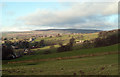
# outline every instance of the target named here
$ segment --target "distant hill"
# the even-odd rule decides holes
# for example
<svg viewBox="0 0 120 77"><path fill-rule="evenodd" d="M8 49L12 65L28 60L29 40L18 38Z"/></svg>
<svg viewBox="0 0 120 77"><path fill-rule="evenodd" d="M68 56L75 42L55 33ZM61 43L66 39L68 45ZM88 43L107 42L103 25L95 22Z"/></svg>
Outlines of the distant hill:
<svg viewBox="0 0 120 77"><path fill-rule="evenodd" d="M28 31L14 32L16 31L12 32L14 31L8 32L2 32L2 37L11 37L9 38L14 37L27 37L35 36L39 35L37 36L44 35L55 35L59 33L65 34L72 33L93 33L102 31L100 30L94 30L80 29L47 29L45 30L40 30Z"/></svg>
<svg viewBox="0 0 120 77"><path fill-rule="evenodd" d="M100 32L102 30L96 30L84 29L48 29L46 30L34 30L37 31L52 31L61 32L64 33L62 32L73 33L91 33Z"/></svg>

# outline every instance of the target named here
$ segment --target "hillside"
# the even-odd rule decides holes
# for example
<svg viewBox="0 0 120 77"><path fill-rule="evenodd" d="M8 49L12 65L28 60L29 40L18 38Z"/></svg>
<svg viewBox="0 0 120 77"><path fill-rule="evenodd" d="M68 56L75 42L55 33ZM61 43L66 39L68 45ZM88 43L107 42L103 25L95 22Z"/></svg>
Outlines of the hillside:
<svg viewBox="0 0 120 77"><path fill-rule="evenodd" d="M45 75L118 75L118 55L119 55L118 51L118 47L120 43L120 42L115 41L115 44L113 40L113 39L117 39L116 35L118 35L117 32L117 30L113 30L111 31L107 31L92 33L84 33L86 34L77 33L65 34L60 36L36 37L36 39L34 41L30 42L28 46L33 46L36 48L31 48L30 51L31 54L24 54L19 57L14 58L7 60L9 59L5 59L2 61L3 65L3 70L2 68L3 75ZM63 49L62 48L60 52L58 52L58 48L62 47L58 42L64 41L63 42L63 47L65 46L68 48L70 44L69 45L69 41L73 36L75 39L75 41L83 40L87 40L89 42L77 43L74 42L74 44L71 50L63 51L62 52ZM17 54L24 52L25 52L21 46L19 49L14 49L14 52L18 52ZM40 40L44 40L44 44L42 44L43 45L45 44L47 46L42 46L41 48L39 45L42 43L39 43ZM24 47L28 45L24 43L20 45ZM100 43L103 43L103 47L102 45L96 47L96 45L102 44ZM39 34L40 31L32 31ZM52 33L54 31L49 30L48 31L44 31L47 32L51 31L50 32ZM100 39L95 42L93 42L95 39L99 39L98 38ZM50 44L49 46L49 43L57 43L55 44ZM37 45L40 47L35 47L35 44ZM109 39L108 37L104 38L105 36L109 36ZM29 34L30 32L26 33L24 34ZM104 43L107 44L109 45L104 45ZM111 39L111 35L112 37L112 42ZM45 34L44 32L42 33ZM67 44L68 42L68 46Z"/></svg>
<svg viewBox="0 0 120 77"><path fill-rule="evenodd" d="M100 30L93 30L79 29L49 29L45 30L39 30L29 31L15 32L2 32L2 37L21 37L28 36L26 37L36 36L49 35L55 35L59 33L63 34L74 33L93 33L102 31Z"/></svg>
<svg viewBox="0 0 120 77"><path fill-rule="evenodd" d="M83 29L48 29L46 30L34 30L37 31L53 31L60 32L73 33L91 33L100 32L102 30L95 30Z"/></svg>
<svg viewBox="0 0 120 77"><path fill-rule="evenodd" d="M118 44L110 46L96 48L90 49L85 49L76 51L68 52L58 53L46 55L41 55L25 56L17 59L11 60L7 65L6 62L8 61L4 61L2 62L6 64L3 64L3 75L37 75L118 75L118 54L114 52L118 52L117 47L118 49ZM61 57L70 57L66 59L64 58L59 58ZM75 56L79 55L79 57L75 57ZM89 54L91 55L87 56L85 56ZM58 59L53 59L51 58L56 58ZM49 59L47 60L42 60L44 59ZM20 62L20 61L24 61L25 62ZM80 55L82 56L84 57L80 57ZM39 60L42 59L41 61ZM13 63L10 63L11 62Z"/></svg>
<svg viewBox="0 0 120 77"><path fill-rule="evenodd" d="M37 52L37 54L35 55L27 55L17 59L9 60L12 61L18 61L31 60L47 59L51 59L50 58L52 59L53 58L66 57L79 56L93 54L100 54L108 52L109 53L116 53L118 50L118 44L117 44L115 45L114 45L103 47L96 48L86 49L75 50L67 52L58 53L48 54L46 55L42 54L38 54L42 51L40 50L41 51L36 50Z"/></svg>

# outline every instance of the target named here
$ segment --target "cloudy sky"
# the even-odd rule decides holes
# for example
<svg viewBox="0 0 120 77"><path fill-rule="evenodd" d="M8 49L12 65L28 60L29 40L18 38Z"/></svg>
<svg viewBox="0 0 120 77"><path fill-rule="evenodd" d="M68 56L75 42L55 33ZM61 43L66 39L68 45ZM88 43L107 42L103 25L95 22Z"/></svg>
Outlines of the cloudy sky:
<svg viewBox="0 0 120 77"><path fill-rule="evenodd" d="M93 29L104 30L108 30L117 29L118 27L118 3L116 2L78 2L6 2L1 4L0 5L1 7L2 5L2 28L0 28L0 31L24 31L45 29Z"/></svg>

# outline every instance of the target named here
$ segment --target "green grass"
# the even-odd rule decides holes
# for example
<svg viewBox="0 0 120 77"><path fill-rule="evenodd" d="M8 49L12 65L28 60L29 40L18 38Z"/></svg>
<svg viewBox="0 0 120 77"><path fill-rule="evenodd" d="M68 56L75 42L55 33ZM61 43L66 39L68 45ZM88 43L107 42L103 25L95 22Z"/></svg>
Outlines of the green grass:
<svg viewBox="0 0 120 77"><path fill-rule="evenodd" d="M103 55L79 58L70 59L70 58L65 60L61 59L62 60L54 60L44 61L40 61L40 59L48 59L62 57L67 57L78 56L92 54L101 54L107 52L118 52L118 45L120 44L117 44L109 46L96 48L86 49L79 49L80 45L79 44L75 46L74 45L73 51L70 51L58 53L56 51L57 47L59 47L59 45L56 45L52 48L49 47L51 46L48 46L41 48L32 49L32 51L35 51L35 55L26 55L22 57L16 59L8 60L4 60L3 63L3 75L72 75L75 73L78 75L114 75L118 75L118 54L115 54ZM70 38L73 36L76 40L80 40L82 39L77 37L81 35L82 35L85 37L81 40L88 40L93 39L97 37L98 37L98 33L91 33L87 34L81 34L75 35L71 34L69 38L69 35L64 35L61 37L56 37L48 38L50 37L42 38L38 38L33 42L38 41L39 41L43 39L46 41L44 42L56 42L60 40L64 40L64 44L68 43ZM7 62L15 62L18 61L25 61L27 62L15 63L7 64ZM43 53L48 50L53 53L44 55ZM26 61L30 60L33 62L28 62ZM15 50L18 51L23 51L21 50ZM85 73L83 73L79 72L81 71Z"/></svg>
<svg viewBox="0 0 120 77"><path fill-rule="evenodd" d="M116 44L114 45L103 47L88 49L84 49L71 51L59 53L55 53L46 55L31 55L23 56L23 57L11 60L10 61L17 61L32 60L33 62L14 63L8 64L7 63L8 61L3 61L3 75L73 75L75 72L78 75L110 75L118 75L118 54L113 54L105 55L95 56L79 58L69 59L63 60L58 60L40 61L38 60L37 62L33 60L42 59L47 59L59 57L67 57L71 56L84 55L97 53L112 52L117 52L118 50L118 45L120 44ZM46 47L47 48L43 48L43 50L48 48ZM83 71L85 73L82 73ZM80 72L81 70L82 72Z"/></svg>
<svg viewBox="0 0 120 77"><path fill-rule="evenodd" d="M32 49L30 49L34 51L41 50L45 50L50 49L50 46L45 46L45 47ZM59 45L54 45L54 49L55 48L59 47Z"/></svg>
<svg viewBox="0 0 120 77"><path fill-rule="evenodd" d="M72 59L63 60L47 61L43 62L29 63L21 63L11 64L7 64L3 65L3 75L73 75L73 73L76 73L78 75L83 75L80 71L84 72L84 74L85 75L118 75L118 56L117 54L114 54L110 55L98 56L82 58Z"/></svg>
<svg viewBox="0 0 120 77"><path fill-rule="evenodd" d="M59 46L60 45L53 45L55 46L51 48L51 46L47 46L40 48L31 49L31 51L32 51L36 52L34 53L38 55L39 54L40 55L44 53L46 51L50 51L51 53L55 53L57 49Z"/></svg>
<svg viewBox="0 0 120 77"><path fill-rule="evenodd" d="M71 34L69 38L69 35L62 35L62 37L51 37L53 38L48 37L42 38L38 37L34 42L36 41L45 40L45 42L52 42L56 43L60 41L58 40L64 40L64 43L68 43L70 41L68 40L72 38L72 37L76 38L76 40L88 40L93 39L98 37L98 33L89 33L85 34L75 34L77 35ZM83 35L85 37L82 39L80 37L78 38L79 35L80 36Z"/></svg>
<svg viewBox="0 0 120 77"><path fill-rule="evenodd" d="M76 50L64 52L58 53L49 54L45 55L38 55L40 54L36 55L27 55L20 58L14 59L9 61L17 61L30 60L44 59L52 58L63 57L67 57L74 56L83 55L97 53L110 52L112 51L113 53L113 51L116 52L118 51L118 44L113 45L104 47L95 48L87 49Z"/></svg>

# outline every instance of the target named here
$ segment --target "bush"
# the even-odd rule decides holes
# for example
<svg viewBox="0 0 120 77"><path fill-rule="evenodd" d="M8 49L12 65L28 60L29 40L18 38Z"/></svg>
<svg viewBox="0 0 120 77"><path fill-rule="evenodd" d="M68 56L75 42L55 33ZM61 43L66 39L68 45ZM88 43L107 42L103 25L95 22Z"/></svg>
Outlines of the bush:
<svg viewBox="0 0 120 77"><path fill-rule="evenodd" d="M100 32L99 35L99 37L94 40L94 43L95 47L98 47L111 45L115 44L120 43L119 37L120 35L119 30L112 30L114 31L110 31L106 32L108 31L104 32Z"/></svg>
<svg viewBox="0 0 120 77"><path fill-rule="evenodd" d="M46 50L43 54L50 54L52 52L50 50Z"/></svg>
<svg viewBox="0 0 120 77"><path fill-rule="evenodd" d="M90 40L85 40L82 45L82 48L93 48L94 47L93 42L92 44Z"/></svg>
<svg viewBox="0 0 120 77"><path fill-rule="evenodd" d="M57 49L58 52L71 51L74 43L75 43L75 39L72 37L67 45L64 45L60 43L60 46L62 46Z"/></svg>
<svg viewBox="0 0 120 77"><path fill-rule="evenodd" d="M16 57L14 53L13 48L10 46L2 46L2 59L4 60L8 60L13 58L17 58Z"/></svg>

